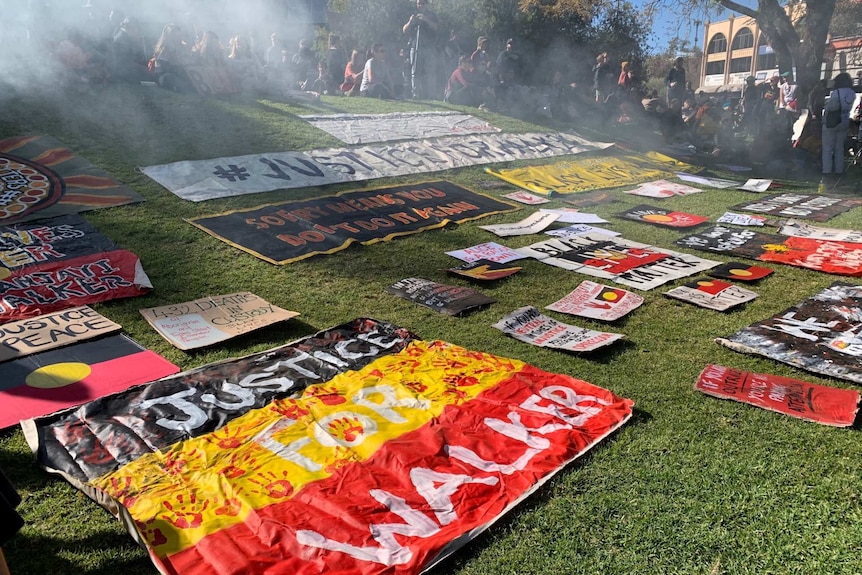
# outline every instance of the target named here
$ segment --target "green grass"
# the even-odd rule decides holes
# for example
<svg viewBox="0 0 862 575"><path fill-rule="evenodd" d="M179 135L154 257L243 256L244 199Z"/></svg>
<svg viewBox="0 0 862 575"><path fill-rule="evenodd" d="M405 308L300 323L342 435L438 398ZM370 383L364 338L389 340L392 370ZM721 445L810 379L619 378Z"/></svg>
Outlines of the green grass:
<svg viewBox="0 0 862 575"><path fill-rule="evenodd" d="M331 97L309 106L240 97L224 100L185 97L146 87L110 86L96 89L42 94L6 101L0 124L0 137L49 133L147 198L144 204L91 212L84 216L114 241L139 255L156 289L148 296L94 306L138 341L184 368L272 347L354 317L372 316L408 327L425 339L442 339L471 348L524 360L547 370L573 375L635 400L636 414L626 427L564 471L520 507L434 571L464 575L639 574L860 574L862 444L855 430L834 429L698 394L691 386L707 362L794 377L841 388L848 383L816 376L768 360L734 353L711 341L795 304L840 278L784 266L754 288L761 297L739 310L720 314L663 297L668 286L644 293L645 305L609 329L625 333L627 342L600 354L578 356L528 346L503 335L489 326L514 308L530 304L541 308L572 290L585 277L528 260L521 274L482 289L500 302L465 318L448 318L384 293L385 286L410 275L470 286L440 270L456 263L442 252L498 239L472 223L281 266L270 265L213 238L184 222L185 218L278 201L312 197L360 187L378 187L429 178L427 174L368 183L276 192L198 203L184 202L135 170L137 166L181 160L341 145L297 118L296 114L337 111L357 113L438 109L439 105ZM38 470L19 430L0 435L0 466L13 478L25 500L19 509L28 524L4 549L13 573L143 574L155 572L143 550L136 547L113 518L64 482ZM170 347L138 314L137 309L248 289L277 305L302 312L298 319L208 350L185 353ZM703 194L660 201L619 194L620 202L585 209L606 217L625 238L670 248L684 233L614 218L614 214L644 202L716 218L729 206L754 197L742 191L711 190ZM478 167L453 171L441 176L471 189L499 196L515 188L484 190L480 184L491 178ZM548 127L474 110L506 131L542 130ZM828 221L832 227L862 229L862 208ZM533 210L526 206L518 212L482 219L479 225L516 221ZM608 325L549 313L564 321L599 330ZM534 235L500 241L515 248L538 240ZM795 190L814 191L814 184L799 183ZM576 129L589 136L597 133L585 125ZM629 129L608 137L629 137Z"/></svg>

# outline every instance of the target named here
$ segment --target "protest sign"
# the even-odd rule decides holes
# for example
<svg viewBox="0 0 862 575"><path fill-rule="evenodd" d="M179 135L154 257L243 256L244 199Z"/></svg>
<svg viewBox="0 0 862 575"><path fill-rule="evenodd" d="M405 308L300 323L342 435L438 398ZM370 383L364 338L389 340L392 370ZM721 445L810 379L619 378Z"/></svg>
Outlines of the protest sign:
<svg viewBox="0 0 862 575"><path fill-rule="evenodd" d="M836 282L826 289L781 313L747 327L725 338L717 338L716 342L738 352L764 356L809 371L862 384L862 318L859 313L862 303L862 287Z"/></svg>
<svg viewBox="0 0 862 575"><path fill-rule="evenodd" d="M821 194L806 194L787 193L765 196L755 201L736 205L731 208L783 217L808 219L819 222L826 221L855 207L862 205L862 198L846 198L829 196Z"/></svg>
<svg viewBox="0 0 862 575"><path fill-rule="evenodd" d="M102 316L87 306L73 308L40 316L30 319L7 323L0 327L0 362L25 356L113 333L120 330L121 326Z"/></svg>
<svg viewBox="0 0 862 575"><path fill-rule="evenodd" d="M457 316L465 313L496 302L498 300L466 287L446 285L421 278L405 278L386 288L387 292L431 309L446 315Z"/></svg>
<svg viewBox="0 0 862 575"><path fill-rule="evenodd" d="M726 212L722 216L717 219L717 223L725 223L746 226L756 226L763 227L767 219L766 217L744 214L738 214L731 212Z"/></svg>
<svg viewBox="0 0 862 575"><path fill-rule="evenodd" d="M544 232L548 235L564 238L581 235L596 233L612 236L619 236L621 233L610 230L604 228L596 227L586 224L574 224L567 227L554 230L551 230Z"/></svg>
<svg viewBox="0 0 862 575"><path fill-rule="evenodd" d="M614 321L626 315L644 303L643 297L628 291L585 280L578 285L576 289L561 299L547 306L546 309L562 313L606 321Z"/></svg>
<svg viewBox="0 0 862 575"><path fill-rule="evenodd" d="M720 278L746 282L755 282L773 273L773 269L756 266L752 266L738 262L730 262L711 269L708 273L712 276Z"/></svg>
<svg viewBox="0 0 862 575"><path fill-rule="evenodd" d="M486 167L487 172L501 179L517 186L539 194L568 194L602 188L616 187L654 179L670 175L679 170L694 170L692 166L656 152L649 152L645 154L628 153L609 156L597 156L546 165L496 170Z"/></svg>
<svg viewBox="0 0 862 575"><path fill-rule="evenodd" d="M298 316L298 312L288 311L276 306L249 292L240 292L232 294L202 298L188 302L139 310L150 325L175 347L185 350L208 346Z"/></svg>
<svg viewBox="0 0 862 575"><path fill-rule="evenodd" d="M836 241L828 241L769 234L747 230L716 226L697 234L679 239L676 243L681 246L706 251L732 254L761 261L778 263L840 275L855 276L862 276L862 244Z"/></svg>
<svg viewBox="0 0 862 575"><path fill-rule="evenodd" d="M546 214L552 214L557 216L557 221L561 223L584 224L609 223L608 221L595 214L582 212L573 208L563 208L555 209L541 208L540 211Z"/></svg>
<svg viewBox="0 0 862 575"><path fill-rule="evenodd" d="M466 262L474 262L478 260L487 260L503 264L529 257L514 250L494 242L487 242L459 250L445 252L446 254Z"/></svg>
<svg viewBox="0 0 862 575"><path fill-rule="evenodd" d="M180 443L166 454L150 454L94 481L87 487L112 505L161 572L186 575L220 572L249 575L342 573L354 575L415 574L426 571L478 535L538 489L568 464L619 428L631 417L633 402L573 377L546 372L525 363L436 341L415 343L399 354L382 357L358 371L349 371L308 389L300 397L276 399L269 408L252 410L234 421L229 428ZM316 390L320 387L336 391L325 399ZM165 460L180 462L165 473Z"/></svg>
<svg viewBox="0 0 862 575"><path fill-rule="evenodd" d="M724 311L753 300L757 298L757 293L747 289L719 280L707 278L701 278L670 290L664 295L702 307L718 311Z"/></svg>
<svg viewBox="0 0 862 575"><path fill-rule="evenodd" d="M516 274L524 268L508 265L484 259L474 261L466 263L460 266L447 269L448 273L477 280L489 281L498 280Z"/></svg>
<svg viewBox="0 0 862 575"><path fill-rule="evenodd" d="M413 111L382 114L341 114L319 115L299 115L303 120L348 144L362 144L402 140L417 140L447 136L487 133L495 133L501 131L487 122L465 113L445 111L435 111L417 112Z"/></svg>
<svg viewBox="0 0 862 575"><path fill-rule="evenodd" d="M717 266L719 262L705 259L620 238L597 234L587 234L568 238L552 239L530 245L516 250L524 256L532 257L547 264L647 291L670 281L696 274Z"/></svg>
<svg viewBox="0 0 862 575"><path fill-rule="evenodd" d="M492 326L517 340L539 347L545 347L574 352L589 352L611 344L625 336L621 334L606 332L600 332L566 324L555 320L542 314L539 310L531 306L527 306L514 310Z"/></svg>
<svg viewBox="0 0 862 575"><path fill-rule="evenodd" d="M29 136L0 140L0 224L20 222L145 201L142 197L89 162L75 155L54 138L47 136Z"/></svg>
<svg viewBox="0 0 862 575"><path fill-rule="evenodd" d="M395 176L421 174L483 164L575 154L607 148L610 144L589 141L575 134L544 133L508 134L503 133L448 137L335 149L257 154L197 161L186 161L142 168L142 172L181 198L191 201L201 201L276 190L322 186L335 183L356 182Z"/></svg>
<svg viewBox="0 0 862 575"><path fill-rule="evenodd" d="M847 427L853 425L858 409L860 394L856 390L841 389L818 385L803 381L769 374L756 373L710 364L701 372L694 388L705 394L722 399L728 399L748 404L808 421L838 427Z"/></svg>
<svg viewBox="0 0 862 575"><path fill-rule="evenodd" d="M523 235L536 234L546 229L547 227L560 218L560 214L537 211L530 216L518 222L508 224L504 224L477 226L481 229L491 232L500 237L506 237Z"/></svg>
<svg viewBox="0 0 862 575"><path fill-rule="evenodd" d="M109 335L101 338L21 357L0 363L0 429L16 424L21 420L46 415L68 407L79 405L115 392L178 372L179 368L155 353L145 349L125 335Z"/></svg>
<svg viewBox="0 0 862 575"><path fill-rule="evenodd" d="M503 195L502 197L528 205L539 205L548 203L552 200L524 191L519 191Z"/></svg>
<svg viewBox="0 0 862 575"><path fill-rule="evenodd" d="M748 191L762 193L767 191L772 184L772 180L766 179L748 179L743 185L737 188L744 191Z"/></svg>
<svg viewBox="0 0 862 575"><path fill-rule="evenodd" d="M152 288L138 258L133 253L120 249L79 215L72 214L49 219L0 226L0 323L33 317L72 307L119 298L139 296Z"/></svg>
<svg viewBox="0 0 862 575"><path fill-rule="evenodd" d="M704 192L701 189L665 180L657 180L657 181L645 183L631 190L623 191L627 194L642 196L660 199L677 196L682 196Z"/></svg>
<svg viewBox="0 0 862 575"><path fill-rule="evenodd" d="M801 221L789 219L779 228L778 233L782 235L807 238L830 241L838 241L856 243L862 243L862 231L813 226Z"/></svg>
<svg viewBox="0 0 862 575"><path fill-rule="evenodd" d="M631 220L646 223L668 227L681 228L694 227L710 220L706 217L700 216L683 212L671 211L647 205L639 205L619 214L620 217Z"/></svg>
<svg viewBox="0 0 862 575"><path fill-rule="evenodd" d="M444 181L437 181L375 189L350 191L306 200L265 205L253 208L194 218L186 220L217 238L271 263L284 264L315 256L340 251L355 243L367 245L446 226L517 209L512 205Z"/></svg>
<svg viewBox="0 0 862 575"><path fill-rule="evenodd" d="M675 175L681 180L720 189L725 189L738 187L740 183L736 181L728 180L697 175L681 172L677 172Z"/></svg>

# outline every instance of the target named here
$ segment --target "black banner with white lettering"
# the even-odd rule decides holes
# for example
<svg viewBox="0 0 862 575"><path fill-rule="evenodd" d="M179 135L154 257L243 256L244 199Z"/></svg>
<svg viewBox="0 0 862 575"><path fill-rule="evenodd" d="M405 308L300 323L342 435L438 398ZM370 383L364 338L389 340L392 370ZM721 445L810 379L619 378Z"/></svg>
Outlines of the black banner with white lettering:
<svg viewBox="0 0 862 575"><path fill-rule="evenodd" d="M835 197L818 194L805 194L787 193L761 197L754 201L732 206L731 209L736 209L783 217L802 218L820 222L826 221L850 209L862 205L862 199Z"/></svg>
<svg viewBox="0 0 862 575"><path fill-rule="evenodd" d="M370 190L359 190L301 201L268 205L188 220L192 224L220 239L271 263L286 264L316 255L334 253L356 242L366 245L445 226L452 222L459 223L489 215L513 211L517 206L479 194L445 181L435 181Z"/></svg>

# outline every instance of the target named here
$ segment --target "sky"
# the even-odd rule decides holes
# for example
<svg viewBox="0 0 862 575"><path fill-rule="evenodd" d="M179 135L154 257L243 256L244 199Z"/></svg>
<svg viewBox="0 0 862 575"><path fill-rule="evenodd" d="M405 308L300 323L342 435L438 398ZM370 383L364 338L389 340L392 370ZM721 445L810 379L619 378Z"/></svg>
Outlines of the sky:
<svg viewBox="0 0 862 575"><path fill-rule="evenodd" d="M692 43L697 39L696 45L703 49L704 35L704 26L702 22L709 21L720 21L728 18L732 12L727 10L707 12L703 11L691 19L682 20L679 14L670 9L665 9L660 12L653 27L651 39L651 52L663 52L672 37L678 36ZM757 4L757 0L737 0L740 4L754 8ZM635 6L640 7L647 3L647 0L632 0ZM700 25L696 26L694 19L702 21Z"/></svg>

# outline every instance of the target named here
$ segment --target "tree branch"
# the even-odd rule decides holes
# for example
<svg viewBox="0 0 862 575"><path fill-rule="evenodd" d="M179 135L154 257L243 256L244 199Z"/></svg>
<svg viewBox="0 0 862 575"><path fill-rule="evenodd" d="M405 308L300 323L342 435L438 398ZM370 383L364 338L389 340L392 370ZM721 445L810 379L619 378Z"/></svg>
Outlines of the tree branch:
<svg viewBox="0 0 862 575"><path fill-rule="evenodd" d="M754 19L759 19L760 15L759 11L745 6L734 1L730 0L717 0L715 1L726 8L750 17Z"/></svg>

